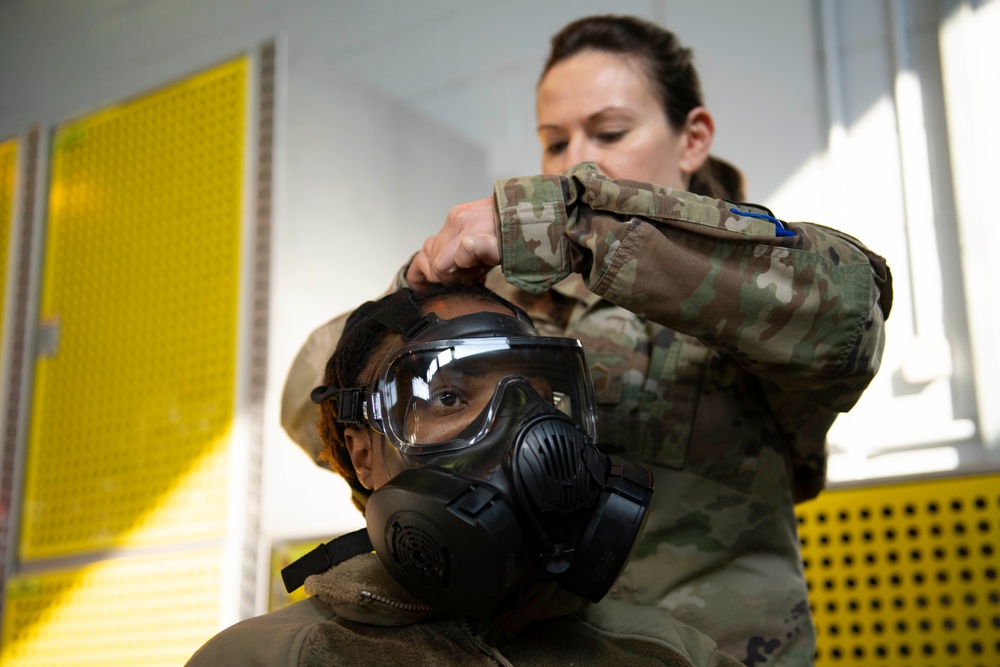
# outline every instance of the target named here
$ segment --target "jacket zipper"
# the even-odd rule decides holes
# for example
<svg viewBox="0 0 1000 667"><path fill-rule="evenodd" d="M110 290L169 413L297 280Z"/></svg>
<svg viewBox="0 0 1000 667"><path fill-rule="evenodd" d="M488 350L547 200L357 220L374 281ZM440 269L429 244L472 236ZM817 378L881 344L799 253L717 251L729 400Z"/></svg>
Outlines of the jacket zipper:
<svg viewBox="0 0 1000 667"><path fill-rule="evenodd" d="M514 667L513 663L509 661L494 647L485 642L480 635L473 630L471 623L468 619L463 619L461 624L466 634L477 648L502 667ZM434 612L433 608L423 605L417 605L402 603L370 592L362 589L358 594L362 598L367 601L386 605L400 610L416 612Z"/></svg>
<svg viewBox="0 0 1000 667"><path fill-rule="evenodd" d="M365 590L359 591L359 596L367 601L383 604L404 611L430 613L434 611L431 607L424 605L416 605L403 603L378 595Z"/></svg>

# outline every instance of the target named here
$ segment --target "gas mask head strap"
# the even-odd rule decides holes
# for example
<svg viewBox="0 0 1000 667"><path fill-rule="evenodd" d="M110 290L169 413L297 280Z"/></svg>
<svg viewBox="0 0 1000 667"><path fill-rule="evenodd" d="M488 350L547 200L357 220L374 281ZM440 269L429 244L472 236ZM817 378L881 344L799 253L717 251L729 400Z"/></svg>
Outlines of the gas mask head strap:
<svg viewBox="0 0 1000 667"><path fill-rule="evenodd" d="M423 315L413 298L411 289L402 289L376 301L370 301L357 308L346 321L343 335L366 318L373 320L391 332L400 334L404 342L408 342L441 320L433 313ZM332 399L337 403L337 421L359 427L365 423L364 410L364 392L367 387L340 388L322 385L313 389L310 396L313 403L319 404Z"/></svg>
<svg viewBox="0 0 1000 667"><path fill-rule="evenodd" d="M404 343L411 341L423 331L439 321L438 315L432 313L423 315L413 298L413 292L409 289L402 289L376 301L367 302L354 311L345 324L344 334L366 317L375 321L391 332L401 334Z"/></svg>
<svg viewBox="0 0 1000 667"><path fill-rule="evenodd" d="M332 399L335 400L337 408L337 421L355 426L364 426L364 408L363 404L365 387L357 387L345 389L323 385L313 389L310 395L312 402L318 405Z"/></svg>

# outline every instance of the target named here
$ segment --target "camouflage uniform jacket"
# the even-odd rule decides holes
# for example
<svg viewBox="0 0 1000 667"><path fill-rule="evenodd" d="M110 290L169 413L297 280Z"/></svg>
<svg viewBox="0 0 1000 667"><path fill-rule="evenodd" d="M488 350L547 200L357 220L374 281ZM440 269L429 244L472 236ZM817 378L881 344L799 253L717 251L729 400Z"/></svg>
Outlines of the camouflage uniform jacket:
<svg viewBox="0 0 1000 667"><path fill-rule="evenodd" d="M854 239L819 225L777 222L763 209L630 181L611 181L589 163L562 174L501 180L495 190L503 266L488 275L487 285L529 311L541 335L571 336L583 341L597 390L601 447L651 467L657 483L645 536L610 596L664 609L715 639L723 649L751 665L799 665L812 663L814 637L800 557L793 503L818 494L825 480L825 436L837 413L851 409L878 369L892 284L885 262ZM314 332L292 365L283 396L282 425L307 451L316 449L315 407L308 403L308 391L318 383L344 320L340 317Z"/></svg>
<svg viewBox="0 0 1000 667"><path fill-rule="evenodd" d="M565 335L583 341L598 394L600 438L605 449L651 466L656 479L654 504L644 538L611 596L662 607L709 635L748 665L811 664L814 641L792 504L817 495L825 482L825 436L837 413L850 410L875 375L883 348L884 321L891 307L891 278L884 260L847 235L817 225L779 222L766 209L603 176L595 165L582 164L561 176L517 178L498 182L495 188L503 274L492 273L487 284L528 310L542 335Z"/></svg>
<svg viewBox="0 0 1000 667"><path fill-rule="evenodd" d="M427 667L462 667L516 665L555 667L562 665L708 667L739 667L738 660L721 652L711 639L672 619L666 612L608 600L541 620L531 620L539 609L546 608L548 588L542 588L519 609L478 625L465 618L439 615L408 594L390 576L373 553L353 558L321 574L308 577L305 588L313 596L271 613L237 623L212 638L187 662L188 667L262 666L271 667L420 665Z"/></svg>

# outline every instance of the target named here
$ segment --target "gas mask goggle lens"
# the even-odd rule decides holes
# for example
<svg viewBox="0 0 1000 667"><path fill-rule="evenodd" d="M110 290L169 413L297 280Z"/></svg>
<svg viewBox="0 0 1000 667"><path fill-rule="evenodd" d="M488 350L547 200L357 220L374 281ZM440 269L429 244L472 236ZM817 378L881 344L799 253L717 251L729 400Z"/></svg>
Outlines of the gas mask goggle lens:
<svg viewBox="0 0 1000 667"><path fill-rule="evenodd" d="M385 452L390 474L394 474L405 468L442 453L473 447L489 434L501 413L506 378L518 378L526 382L544 399L581 429L590 443L596 442L595 400L583 351L578 341L564 338L527 337L488 337L424 342L404 347L391 356L379 374L372 391L364 397L364 416L371 427L384 434L399 456Z"/></svg>

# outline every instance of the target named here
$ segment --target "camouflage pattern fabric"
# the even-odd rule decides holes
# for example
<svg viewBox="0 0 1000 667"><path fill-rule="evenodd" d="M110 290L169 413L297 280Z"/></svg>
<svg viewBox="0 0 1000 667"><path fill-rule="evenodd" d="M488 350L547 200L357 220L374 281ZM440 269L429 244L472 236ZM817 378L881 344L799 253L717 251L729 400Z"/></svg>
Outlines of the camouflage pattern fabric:
<svg viewBox="0 0 1000 667"><path fill-rule="evenodd" d="M657 478L653 506L642 543L610 595L640 604L656 605L713 637L724 650L753 665L812 665L815 644L799 550L793 503L817 495L825 480L825 436L836 415L851 409L876 373L884 344L884 321L891 307L891 276L884 260L847 235L813 224L779 222L764 208L717 200L657 186L606 178L594 164L581 164L561 176L539 176L498 181L495 192L502 250L502 274L492 272L486 284L528 310L541 334L580 338L587 353L600 403L598 426L603 449L649 465Z"/></svg>
<svg viewBox="0 0 1000 667"><path fill-rule="evenodd" d="M825 436L837 414L851 409L878 369L891 300L891 278L884 260L847 235L814 224L778 222L763 208L712 199L662 187L604 177L594 164L581 164L564 174L500 180L495 189L503 266L489 273L486 285L528 310L541 334L575 337L584 343L599 400L599 430L603 450L649 465L657 483L644 539L609 596L643 605L655 605L713 638L721 648L751 666L812 665L815 643L798 546L794 502L815 496L825 483ZM281 424L309 452L315 445L315 408L307 401L325 366L317 350L332 351L344 316L315 331L294 363L285 386Z"/></svg>

